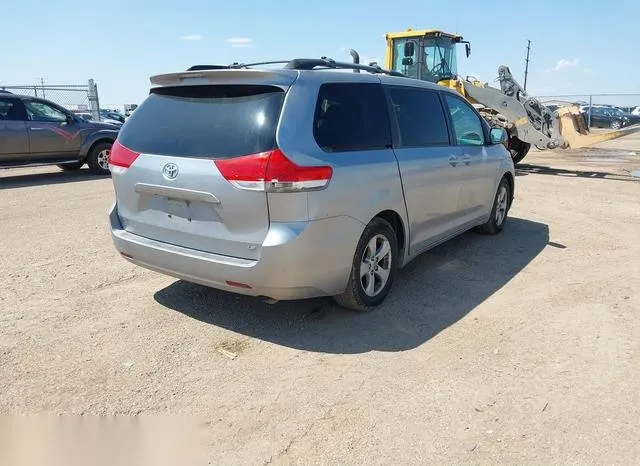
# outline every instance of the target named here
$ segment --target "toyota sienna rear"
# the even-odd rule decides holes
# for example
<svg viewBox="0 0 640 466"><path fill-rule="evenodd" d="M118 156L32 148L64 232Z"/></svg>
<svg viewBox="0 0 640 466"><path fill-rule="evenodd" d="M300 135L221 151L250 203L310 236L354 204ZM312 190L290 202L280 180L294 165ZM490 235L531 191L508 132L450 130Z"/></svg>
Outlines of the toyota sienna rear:
<svg viewBox="0 0 640 466"><path fill-rule="evenodd" d="M502 176L512 179L512 166L505 148L490 142L489 127L478 121L473 137L491 145L493 165L478 166L470 186L483 197L462 207L459 194L460 180L471 175L469 169L458 181L452 157L463 156L447 128L448 106L439 94L451 92L413 79L384 77L390 83L423 90L433 108L424 107L445 140L437 149L420 153L431 158L423 167L403 165L403 151L396 147L383 83L377 74L338 73L326 71L229 69L180 72L153 77L150 94L125 123L111 151L110 167L117 200L109 213L114 244L123 257L135 264L185 280L228 291L278 300L337 295L339 303L361 311L380 304L388 292L396 270L424 249L471 227L486 224L497 207L506 215L512 196L512 182L504 193L504 203L494 208ZM394 118L412 115L400 100L410 105L414 97L399 93ZM423 212L419 204L426 195L432 208ZM406 184L403 189L402 167L408 168ZM450 114L476 111L470 106ZM413 218L407 216L408 209L421 214ZM420 170L432 177L419 180ZM411 224L418 235L411 237Z"/></svg>

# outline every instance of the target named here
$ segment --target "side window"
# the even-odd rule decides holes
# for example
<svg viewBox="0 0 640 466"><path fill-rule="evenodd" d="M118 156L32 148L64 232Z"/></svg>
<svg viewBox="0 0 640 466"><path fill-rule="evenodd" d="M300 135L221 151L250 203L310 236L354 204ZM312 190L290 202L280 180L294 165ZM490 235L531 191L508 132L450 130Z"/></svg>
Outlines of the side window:
<svg viewBox="0 0 640 466"><path fill-rule="evenodd" d="M424 89L405 87L390 87L389 91L399 130L399 147L415 147L448 145L450 143L445 114L437 92Z"/></svg>
<svg viewBox="0 0 640 466"><path fill-rule="evenodd" d="M484 145L485 139L481 120L472 107L461 99L447 93L446 92L445 96L453 124L453 128L457 144L465 146L471 145L475 146Z"/></svg>
<svg viewBox="0 0 640 466"><path fill-rule="evenodd" d="M0 98L0 120L11 121L21 121L25 120L24 113L22 106L19 100L15 99L10 99Z"/></svg>
<svg viewBox="0 0 640 466"><path fill-rule="evenodd" d="M391 146L391 136L386 99L382 85L373 83L327 83L320 87L314 118L314 136L317 143L324 150L330 152L337 152L382 149Z"/></svg>
<svg viewBox="0 0 640 466"><path fill-rule="evenodd" d="M67 120L66 114L42 102L33 101L29 101L25 103L26 110L29 120L35 121L54 122L63 122Z"/></svg>

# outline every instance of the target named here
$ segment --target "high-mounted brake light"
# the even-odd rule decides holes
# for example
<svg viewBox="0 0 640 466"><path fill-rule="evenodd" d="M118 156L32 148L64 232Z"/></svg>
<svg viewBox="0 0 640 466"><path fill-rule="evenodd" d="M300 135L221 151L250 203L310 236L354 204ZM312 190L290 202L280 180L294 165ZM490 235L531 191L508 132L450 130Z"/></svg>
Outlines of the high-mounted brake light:
<svg viewBox="0 0 640 466"><path fill-rule="evenodd" d="M111 151L109 157L109 165L116 167L129 168L137 158L141 154L131 150L124 146L117 140L116 140L112 146Z"/></svg>
<svg viewBox="0 0 640 466"><path fill-rule="evenodd" d="M332 176L333 171L330 166L316 166L312 167L300 166L290 161L280 149L256 154L214 161L222 176L233 185L240 189L270 192L296 192L322 189L327 186Z"/></svg>

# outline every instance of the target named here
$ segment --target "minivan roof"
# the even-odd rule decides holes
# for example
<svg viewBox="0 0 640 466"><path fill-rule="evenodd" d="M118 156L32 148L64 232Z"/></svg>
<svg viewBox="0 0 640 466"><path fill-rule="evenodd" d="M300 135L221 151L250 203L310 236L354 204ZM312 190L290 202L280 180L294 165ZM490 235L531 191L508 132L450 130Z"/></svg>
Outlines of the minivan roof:
<svg viewBox="0 0 640 466"><path fill-rule="evenodd" d="M399 85L424 88L455 93L455 92L445 87L429 82L407 77L393 76L385 74L364 72L356 73L351 70L325 68L310 70L298 70L281 68L269 69L243 68L215 69L184 71L155 75L150 78L151 84L160 86L201 85L218 83L222 84L240 81L247 83L278 85L288 87L300 76L304 75L307 80L319 82L378 82L391 85Z"/></svg>

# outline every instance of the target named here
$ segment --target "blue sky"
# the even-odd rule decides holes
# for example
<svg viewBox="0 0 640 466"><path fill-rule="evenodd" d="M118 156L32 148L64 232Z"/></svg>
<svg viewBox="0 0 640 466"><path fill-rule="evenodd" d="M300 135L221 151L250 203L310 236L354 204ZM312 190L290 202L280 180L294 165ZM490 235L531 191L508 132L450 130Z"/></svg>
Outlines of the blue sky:
<svg viewBox="0 0 640 466"><path fill-rule="evenodd" d="M466 60L461 48L458 58L461 75L473 74L484 81L494 81L499 64L507 64L522 83L527 39L532 41L528 90L535 95L575 94L601 92L640 93L640 0L619 0L611 3L593 0L539 0L528 2L503 2L404 0L387 5L379 0L327 0L307 3L299 0L244 1L190 0L110 0L106 1L48 0L2 0L0 18L7 18L0 29L0 46L3 50L0 71L0 85L33 84L43 79L50 84L85 83L88 78L94 78L99 86L100 99L103 106L139 103L148 93L150 75L184 69L193 64L327 56L349 61L348 48L356 48L365 60L383 60L385 50L384 33L413 28L437 28L461 34L472 43L472 56Z"/></svg>

